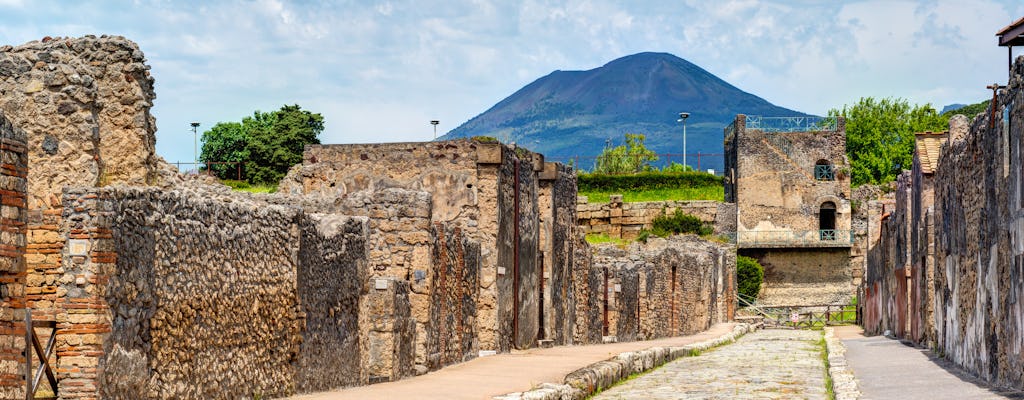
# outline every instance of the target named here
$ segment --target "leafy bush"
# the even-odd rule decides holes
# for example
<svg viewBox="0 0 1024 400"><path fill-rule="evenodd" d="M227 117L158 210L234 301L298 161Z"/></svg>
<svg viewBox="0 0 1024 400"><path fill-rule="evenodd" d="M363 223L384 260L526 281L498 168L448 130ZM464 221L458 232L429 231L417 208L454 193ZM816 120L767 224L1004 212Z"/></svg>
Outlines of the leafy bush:
<svg viewBox="0 0 1024 400"><path fill-rule="evenodd" d="M674 162L670 162L670 164L665 166L660 171L664 173L669 172L676 173L681 172L694 171L694 168L692 166L686 165L679 163Z"/></svg>
<svg viewBox="0 0 1024 400"><path fill-rule="evenodd" d="M751 301L757 297L764 277L764 269L754 258L743 256L737 256L737 269L738 293L743 300Z"/></svg>
<svg viewBox="0 0 1024 400"><path fill-rule="evenodd" d="M668 173L656 172L645 172L631 175L581 174L576 177L579 192L600 192L623 191L632 192L659 189L671 189L685 187L691 188L715 186L722 186L722 178L714 175L702 172L672 172Z"/></svg>
<svg viewBox="0 0 1024 400"><path fill-rule="evenodd" d="M672 215L661 214L653 219L651 232L658 236L667 236L671 234L693 233L699 235L708 235L714 232L712 227L702 221L697 217L684 213L681 209L677 209Z"/></svg>

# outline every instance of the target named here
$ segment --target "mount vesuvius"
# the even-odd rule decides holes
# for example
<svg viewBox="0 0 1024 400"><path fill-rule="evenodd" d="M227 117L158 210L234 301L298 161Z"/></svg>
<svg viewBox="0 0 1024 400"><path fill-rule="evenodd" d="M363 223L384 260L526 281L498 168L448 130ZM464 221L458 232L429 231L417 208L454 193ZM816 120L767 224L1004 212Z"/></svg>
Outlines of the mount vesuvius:
<svg viewBox="0 0 1024 400"><path fill-rule="evenodd" d="M555 71L530 83L482 113L442 136L439 140L478 136L490 136L544 153L549 159L561 161L580 155L581 166L588 167L587 157L597 156L610 138L613 144L622 144L625 133L641 133L647 135L647 146L659 153L682 153L682 126L677 122L679 111L692 113L687 122L687 153L722 153L722 131L737 114L772 116L800 116L806 114L773 105L761 98L741 90L696 65L671 54L645 52L616 59L598 68L585 71ZM703 168L720 168L721 157L708 160Z"/></svg>

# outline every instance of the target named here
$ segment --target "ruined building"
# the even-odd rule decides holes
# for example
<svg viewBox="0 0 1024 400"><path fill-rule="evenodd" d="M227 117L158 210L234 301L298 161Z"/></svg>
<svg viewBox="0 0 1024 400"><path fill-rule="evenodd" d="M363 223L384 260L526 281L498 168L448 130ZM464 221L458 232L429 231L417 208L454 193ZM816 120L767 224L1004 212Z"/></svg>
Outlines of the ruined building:
<svg viewBox="0 0 1024 400"><path fill-rule="evenodd" d="M1024 343L1024 318L1022 272L1024 243L1021 236L1024 174L1022 154L1024 123L1024 59L1019 57L1013 67L1008 85L1000 89L990 107L971 121L961 115L951 118L947 141L939 146L922 144L922 140L944 140L938 135L919 135L913 170L904 172L899 178L894 206L879 227L881 235L869 258L864 286L864 326L866 332L878 334L888 330L897 336L935 349L946 358L973 374L996 385L1019 389L1024 388L1024 365L1020 356Z"/></svg>
<svg viewBox="0 0 1024 400"><path fill-rule="evenodd" d="M121 37L52 38L0 50L0 337L0 398L25 398L27 333L30 329L55 350L43 359L30 355L33 366L49 365L59 399L192 399L268 397L402 379L487 354L543 345L597 343L610 328L624 340L691 332L732 317L736 267L728 246L677 238L634 251L620 273L595 260L577 225L574 171L564 165L544 162L541 155L486 140L360 145L311 146L274 195L242 194L199 176L183 176L154 154L153 79L137 45ZM29 328L26 318L48 329ZM620 317L635 309L636 319Z"/></svg>
<svg viewBox="0 0 1024 400"><path fill-rule="evenodd" d="M785 305L810 305L847 303L854 294L850 262L850 250L852 243L849 163L846 158L844 120L808 117L778 118L738 115L734 122L725 129L725 201L736 204L736 242L738 254L756 258L765 268L765 290L761 300L764 304Z"/></svg>

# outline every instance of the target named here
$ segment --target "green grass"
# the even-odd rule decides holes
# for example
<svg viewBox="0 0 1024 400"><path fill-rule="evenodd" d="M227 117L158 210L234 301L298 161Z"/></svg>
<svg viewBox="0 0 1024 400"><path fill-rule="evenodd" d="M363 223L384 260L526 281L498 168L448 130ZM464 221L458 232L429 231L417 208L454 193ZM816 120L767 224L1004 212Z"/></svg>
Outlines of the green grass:
<svg viewBox="0 0 1024 400"><path fill-rule="evenodd" d="M585 236L586 241L591 244L598 244L611 243L616 245L619 247L625 248L628 244L633 242L632 240L617 238L611 238L608 234L604 233L590 233Z"/></svg>
<svg viewBox="0 0 1024 400"><path fill-rule="evenodd" d="M232 190L254 193L274 193L278 190L277 185L265 185L251 184L245 181L231 180L222 180L221 183L232 188Z"/></svg>
<svg viewBox="0 0 1024 400"><path fill-rule="evenodd" d="M835 396L832 378L829 372L830 366L828 359L828 353L824 336L823 334L817 343L819 350L820 357L824 365L824 379L827 399L834 400Z"/></svg>
<svg viewBox="0 0 1024 400"><path fill-rule="evenodd" d="M674 200L709 200L724 201L724 188L721 186L705 186L703 187L669 188L653 189L641 191L617 191L613 192L603 191L598 191L590 192L582 191L578 193L581 196L587 196L590 203L604 203L609 202L610 195L615 194L623 194L623 202L640 202Z"/></svg>

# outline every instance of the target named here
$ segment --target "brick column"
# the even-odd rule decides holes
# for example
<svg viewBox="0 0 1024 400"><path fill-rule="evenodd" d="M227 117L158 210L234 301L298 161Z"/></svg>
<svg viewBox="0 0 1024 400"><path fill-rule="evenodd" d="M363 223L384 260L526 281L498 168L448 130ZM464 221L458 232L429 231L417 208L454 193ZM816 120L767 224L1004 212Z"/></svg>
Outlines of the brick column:
<svg viewBox="0 0 1024 400"><path fill-rule="evenodd" d="M26 272L24 255L26 238L26 186L27 164L26 137L24 132L14 127L0 112L0 398L23 398L25 383L22 351L25 345L24 339L25 331L24 321Z"/></svg>

